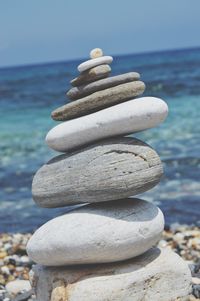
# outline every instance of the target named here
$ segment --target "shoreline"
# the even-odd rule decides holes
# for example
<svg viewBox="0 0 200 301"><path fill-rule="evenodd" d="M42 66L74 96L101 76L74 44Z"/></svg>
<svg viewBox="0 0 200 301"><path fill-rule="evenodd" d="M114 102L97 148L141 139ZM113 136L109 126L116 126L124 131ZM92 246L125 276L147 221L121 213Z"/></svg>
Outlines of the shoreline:
<svg viewBox="0 0 200 301"><path fill-rule="evenodd" d="M0 301L5 301L14 300L6 289L6 284L17 279L29 281L29 272L31 269L33 262L28 257L26 251L26 245L32 234L28 233L20 234L22 233L0 233ZM182 257L189 265L193 278L193 289L192 294L188 300L200 300L200 226L188 225L173 224L170 226L166 226L161 239L158 244L159 247L170 248ZM16 300L35 300L30 298L31 294L25 299L21 293L22 298L16 299Z"/></svg>

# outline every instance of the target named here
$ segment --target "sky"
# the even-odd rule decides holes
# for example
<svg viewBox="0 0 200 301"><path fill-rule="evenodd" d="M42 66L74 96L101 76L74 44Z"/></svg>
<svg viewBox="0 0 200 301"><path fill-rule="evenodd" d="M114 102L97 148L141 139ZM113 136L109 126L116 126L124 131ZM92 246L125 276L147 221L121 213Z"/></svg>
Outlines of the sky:
<svg viewBox="0 0 200 301"><path fill-rule="evenodd" d="M143 52L192 47L200 46L200 0L138 0L81 0L14 0L0 0L0 67L76 59L88 56L91 49L98 47L102 48L107 55L118 54L127 54Z"/></svg>

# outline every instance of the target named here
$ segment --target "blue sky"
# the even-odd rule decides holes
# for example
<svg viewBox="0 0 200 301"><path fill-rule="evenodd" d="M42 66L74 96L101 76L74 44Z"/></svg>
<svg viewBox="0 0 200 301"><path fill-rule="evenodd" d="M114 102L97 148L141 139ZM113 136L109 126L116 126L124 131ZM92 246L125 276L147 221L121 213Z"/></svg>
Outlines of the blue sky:
<svg viewBox="0 0 200 301"><path fill-rule="evenodd" d="M100 0L75 0L20 0L16 1L10 0L0 0L0 66L7 66L73 59L74 58L87 57L90 49L101 46L106 54L121 54L142 52L147 51L200 46L200 0L176 0L172 1L158 0L122 0Z"/></svg>

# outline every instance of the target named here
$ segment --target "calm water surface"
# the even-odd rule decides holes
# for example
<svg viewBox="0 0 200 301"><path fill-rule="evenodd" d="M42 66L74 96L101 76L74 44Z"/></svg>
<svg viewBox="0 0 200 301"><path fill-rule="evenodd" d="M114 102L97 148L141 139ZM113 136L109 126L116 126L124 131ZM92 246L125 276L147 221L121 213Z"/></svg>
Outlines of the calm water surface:
<svg viewBox="0 0 200 301"><path fill-rule="evenodd" d="M13 232L20 231L24 232L33 230L47 220L68 210L66 208L58 209L42 209L37 207L32 200L31 193L31 183L34 174L41 165L56 154L47 147L44 141L45 136L48 130L56 124L50 117L51 111L58 106L66 103L65 93L69 86L69 81L77 75L76 67L81 61L75 61L41 65L0 69L0 232L5 231ZM167 224L175 222L192 224L200 222L200 107L200 49L196 49L172 51L115 57L112 66L112 74L114 75L131 71L138 71L147 87L145 93L147 95L162 97L168 104L170 112L167 121L159 127L137 134L137 137L148 143L157 150L164 164L165 174L160 184L155 188L141 196L146 199L159 204L164 213Z"/></svg>

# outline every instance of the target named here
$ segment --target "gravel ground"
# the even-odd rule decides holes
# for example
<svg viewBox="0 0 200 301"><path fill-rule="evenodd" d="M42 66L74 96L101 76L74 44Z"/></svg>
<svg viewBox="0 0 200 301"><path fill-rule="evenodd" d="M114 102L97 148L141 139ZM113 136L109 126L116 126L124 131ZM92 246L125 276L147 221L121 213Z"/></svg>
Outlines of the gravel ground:
<svg viewBox="0 0 200 301"><path fill-rule="evenodd" d="M192 275L192 295L187 298L190 301L200 300L200 227L190 226L184 225L174 224L166 228L163 234L163 239L159 242L158 246L171 249L181 256L188 264L190 268Z"/></svg>
<svg viewBox="0 0 200 301"><path fill-rule="evenodd" d="M29 272L33 263L28 257L26 253L26 244L31 235L32 234L10 234L2 233L0 236L0 301L8 301L12 300L17 301L32 301L35 299L32 295L32 291L22 291L13 295L11 292L8 284L15 280L26 280L24 281L18 281L19 285L23 286L28 283L29 277ZM192 295L187 298L191 301L200 300L200 227L173 224L170 228L166 228L163 234L163 236L158 245L165 248L171 248L185 260L186 260L191 270L192 275L193 287Z"/></svg>

